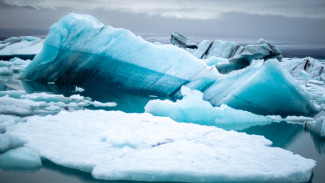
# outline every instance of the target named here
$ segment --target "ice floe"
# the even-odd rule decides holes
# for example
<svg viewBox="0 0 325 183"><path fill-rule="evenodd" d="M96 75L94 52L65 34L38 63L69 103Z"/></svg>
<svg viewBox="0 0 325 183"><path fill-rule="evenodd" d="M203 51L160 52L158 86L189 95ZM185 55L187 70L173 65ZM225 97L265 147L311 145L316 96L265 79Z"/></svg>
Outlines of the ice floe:
<svg viewBox="0 0 325 183"><path fill-rule="evenodd" d="M11 126L7 130L6 135L11 135L26 141L25 146L38 152L41 156L59 165L84 171L90 172L95 178L109 180L165 181L198 182L231 181L258 181L291 182L306 182L311 178L312 169L315 165L315 161L303 158L288 151L279 148L269 147L270 141L261 136L249 135L232 131L226 131L219 128L186 123L178 123L166 117L158 117L147 114L126 113L118 111L95 111L85 110L71 112L63 111L54 116L49 115L44 117L38 116L28 117L26 122Z"/></svg>
<svg viewBox="0 0 325 183"><path fill-rule="evenodd" d="M149 101L145 108L145 112L147 112L157 116L164 116L169 117L177 121L182 122L190 122L199 124L204 125L212 125L221 127L225 129L236 129L236 130L248 128L248 127L258 125L263 125L271 123L273 120L265 116L259 115L254 114L246 111L234 109L223 104L221 107L213 107L210 102L203 100L203 94L199 91L190 91L190 89L184 86L182 88L182 95L184 96L182 100L177 100L175 103L169 100L153 100Z"/></svg>

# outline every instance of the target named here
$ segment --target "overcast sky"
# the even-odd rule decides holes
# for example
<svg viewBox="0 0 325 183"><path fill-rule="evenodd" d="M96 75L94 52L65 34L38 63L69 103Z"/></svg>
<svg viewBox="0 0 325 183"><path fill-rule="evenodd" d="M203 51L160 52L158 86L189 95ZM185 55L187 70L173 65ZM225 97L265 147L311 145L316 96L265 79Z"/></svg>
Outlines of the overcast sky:
<svg viewBox="0 0 325 183"><path fill-rule="evenodd" d="M54 0L0 0L0 33L0 37L12 34L32 33L41 30L47 31L50 26L70 11L92 15L105 24L129 29L138 35L148 35L169 36L171 31L176 31L190 37L198 37L218 39L249 40L255 40L262 38L272 41L293 42L297 42L309 44L320 44L325 45L325 0ZM17 33L20 28L21 32Z"/></svg>

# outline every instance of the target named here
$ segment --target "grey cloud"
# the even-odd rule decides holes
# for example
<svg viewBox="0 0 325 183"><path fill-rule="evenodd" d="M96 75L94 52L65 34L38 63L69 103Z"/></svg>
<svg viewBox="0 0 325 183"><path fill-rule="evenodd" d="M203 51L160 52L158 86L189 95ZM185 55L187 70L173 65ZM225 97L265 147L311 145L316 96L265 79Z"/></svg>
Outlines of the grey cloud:
<svg viewBox="0 0 325 183"><path fill-rule="evenodd" d="M67 8L79 10L87 10L98 9L98 8L106 10L127 12L150 15L157 15L167 17L189 19L214 19L225 13L235 12L262 15L278 15L286 17L303 17L316 18L325 17L325 4L324 0L244 0L194 0L94 0L90 1L86 0L58 0L54 1L50 0L2 0L7 4L13 6L25 6L32 7L36 9L51 8L49 9L62 8Z"/></svg>

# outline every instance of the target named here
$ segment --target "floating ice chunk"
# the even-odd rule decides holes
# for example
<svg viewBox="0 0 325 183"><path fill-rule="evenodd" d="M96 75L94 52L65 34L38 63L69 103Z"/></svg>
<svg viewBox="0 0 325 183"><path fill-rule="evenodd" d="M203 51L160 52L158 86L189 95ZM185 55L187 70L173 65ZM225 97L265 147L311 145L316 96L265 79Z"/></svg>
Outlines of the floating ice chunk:
<svg viewBox="0 0 325 183"><path fill-rule="evenodd" d="M279 148L269 147L270 141L261 136L249 135L232 131L225 131L215 127L184 123L177 123L169 118L153 116L149 114L124 113L119 111L87 111L61 112L55 116L36 117L38 116L29 117L25 123L20 123L7 129L8 134L22 138L28 143L24 145L39 152L41 156L59 165L89 172L96 178L100 179L113 180L160 181L200 182L233 181L307 182L311 177L312 169L315 165L315 161L303 158L288 151Z"/></svg>
<svg viewBox="0 0 325 183"><path fill-rule="evenodd" d="M83 92L85 90L83 88L79 87L76 86L74 91L77 92Z"/></svg>
<svg viewBox="0 0 325 183"><path fill-rule="evenodd" d="M58 22L52 26L48 35L44 43L44 47L40 54L36 56L31 64L26 69L22 75L22 78L46 82L51 81L58 84L62 83L84 87L92 87L92 85L100 85L103 87L117 86L130 89L135 89L169 95L207 66L203 61L194 57L184 50L171 45L155 45L136 36L128 30L118 29L104 25L91 16L69 13Z"/></svg>
<svg viewBox="0 0 325 183"><path fill-rule="evenodd" d="M325 63L322 63L315 59L309 57L301 59L302 58L284 58L282 63L281 64L282 67L289 71L291 75L295 78L299 79L300 78L304 79L305 78L304 75L301 75L301 72L305 72L308 73L311 78L320 80L321 78L325 78Z"/></svg>
<svg viewBox="0 0 325 183"><path fill-rule="evenodd" d="M245 47L238 55L236 55L229 59L231 63L232 62L236 63L245 62L249 63L253 60L262 59L266 60L271 59L277 59L278 61L282 61L282 58L281 51L276 47L267 42L263 41L260 41L254 44L250 44L246 46Z"/></svg>
<svg viewBox="0 0 325 183"><path fill-rule="evenodd" d="M247 68L243 70L234 71L218 79L205 90L204 91L204 99L211 102L214 105L218 106L222 104L225 104L231 107L238 109L246 110L254 113L268 115L306 115L317 112L318 108L311 102L307 93L301 88L287 71L281 68L277 60L268 60L267 62L257 61Z"/></svg>
<svg viewBox="0 0 325 183"><path fill-rule="evenodd" d="M42 166L41 158L38 152L30 148L26 147L21 147L19 148L10 150L2 154L0 154L0 168L7 170L33 170L38 169Z"/></svg>
<svg viewBox="0 0 325 183"><path fill-rule="evenodd" d="M228 58L232 57L234 51L235 53L240 46L235 43L231 41L225 41L217 40L213 42L207 53L206 59L207 58L209 58L213 56L217 57Z"/></svg>
<svg viewBox="0 0 325 183"><path fill-rule="evenodd" d="M13 73L11 69L7 67L0 67L0 75L12 75Z"/></svg>
<svg viewBox="0 0 325 183"><path fill-rule="evenodd" d="M11 75L15 73L18 73L24 70L31 61L29 60L24 60L17 58L12 58L11 60L7 61L0 60L0 75Z"/></svg>
<svg viewBox="0 0 325 183"><path fill-rule="evenodd" d="M104 103L96 101L95 101L90 104L94 105L96 107L115 107L117 104L114 102L110 102Z"/></svg>
<svg viewBox="0 0 325 183"><path fill-rule="evenodd" d="M309 122L308 121L306 127L316 135L321 137L325 137L325 117L321 117L319 118L315 121Z"/></svg>
<svg viewBox="0 0 325 183"><path fill-rule="evenodd" d="M0 42L0 55L11 55L30 54L35 54L39 53L43 46L43 41L45 40L36 37L26 36L22 37L12 37Z"/></svg>
<svg viewBox="0 0 325 183"><path fill-rule="evenodd" d="M145 108L145 112L147 112L157 116L164 116L169 117L177 121L182 122L189 122L206 125L212 125L222 127L228 129L241 129L256 125L263 125L271 123L273 121L269 118L264 116L254 114L246 111L238 110L232 108L225 105L223 105L220 107L213 107L210 102L203 100L203 94L198 91L190 91L190 89L184 86L181 88L183 96L184 96L182 100L177 100L175 103L168 100L153 100L149 101ZM236 127L240 125L240 128Z"/></svg>
<svg viewBox="0 0 325 183"><path fill-rule="evenodd" d="M0 114L20 116L25 117L23 116L40 115L55 114L62 110L67 110L71 111L83 109L85 107L90 105L94 105L96 107L114 107L118 104L109 102L106 103L94 102L89 97L85 97L78 95L80 94L69 96L71 97L66 97L62 95L58 95L45 93L39 93L27 94L23 91L0 91Z"/></svg>

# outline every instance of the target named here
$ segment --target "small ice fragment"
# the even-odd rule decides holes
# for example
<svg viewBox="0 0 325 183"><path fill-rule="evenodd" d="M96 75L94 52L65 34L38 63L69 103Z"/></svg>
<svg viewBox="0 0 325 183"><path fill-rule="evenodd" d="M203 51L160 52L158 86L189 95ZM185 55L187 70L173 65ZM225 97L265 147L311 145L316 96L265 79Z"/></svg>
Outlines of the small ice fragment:
<svg viewBox="0 0 325 183"><path fill-rule="evenodd" d="M12 75L13 73L11 69L7 67L0 67L0 75Z"/></svg>
<svg viewBox="0 0 325 183"><path fill-rule="evenodd" d="M95 101L91 103L93 106L98 107L115 107L117 104L118 103L112 102L103 103L101 102Z"/></svg>
<svg viewBox="0 0 325 183"><path fill-rule="evenodd" d="M83 92L85 90L83 88L76 86L74 91L77 92Z"/></svg>
<svg viewBox="0 0 325 183"><path fill-rule="evenodd" d="M70 96L70 99L75 100L84 100L84 97L79 95L79 94L75 95Z"/></svg>

